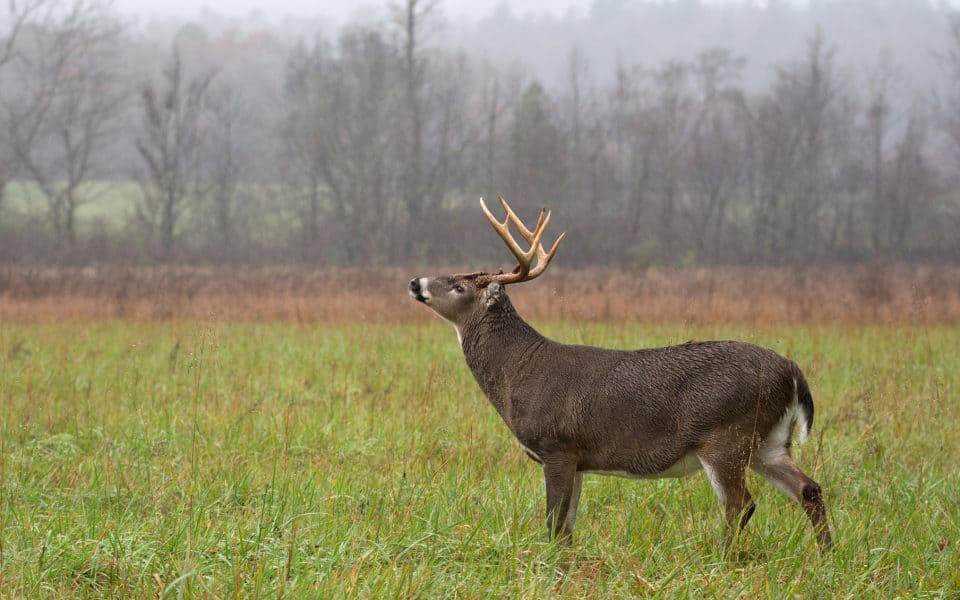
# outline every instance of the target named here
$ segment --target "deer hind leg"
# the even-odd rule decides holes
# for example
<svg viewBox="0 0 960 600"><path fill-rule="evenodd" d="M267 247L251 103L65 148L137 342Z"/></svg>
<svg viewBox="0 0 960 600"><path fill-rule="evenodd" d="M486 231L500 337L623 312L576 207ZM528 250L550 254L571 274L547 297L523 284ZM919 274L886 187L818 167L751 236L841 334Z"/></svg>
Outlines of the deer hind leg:
<svg viewBox="0 0 960 600"><path fill-rule="evenodd" d="M802 506L811 522L821 549L826 550L832 546L832 538L827 521L825 504L819 484L802 472L794 462L786 447L770 449L763 448L751 462L751 467L785 495Z"/></svg>
<svg viewBox="0 0 960 600"><path fill-rule="evenodd" d="M560 537L568 540L572 540L573 523L579 498L581 476L576 470L576 462L567 457L548 457L543 463L546 489L547 511L547 525L548 533L551 538Z"/></svg>
<svg viewBox="0 0 960 600"><path fill-rule="evenodd" d="M720 454L699 454L697 455L724 510L726 522L726 542L728 549L739 533L747 524L755 510L755 504L746 486L745 479L746 461L739 457Z"/></svg>

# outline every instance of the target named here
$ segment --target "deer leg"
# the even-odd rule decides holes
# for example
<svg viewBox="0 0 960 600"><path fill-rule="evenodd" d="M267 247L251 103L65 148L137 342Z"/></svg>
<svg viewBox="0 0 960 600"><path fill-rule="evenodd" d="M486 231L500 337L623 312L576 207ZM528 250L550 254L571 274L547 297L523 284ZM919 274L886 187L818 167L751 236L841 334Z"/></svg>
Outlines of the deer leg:
<svg viewBox="0 0 960 600"><path fill-rule="evenodd" d="M762 454L751 462L751 467L789 498L801 505L811 522L821 550L829 550L832 546L832 538L827 520L825 504L819 484L802 472L792 459L787 450L784 448Z"/></svg>
<svg viewBox="0 0 960 600"><path fill-rule="evenodd" d="M568 535L572 536L576 521L579 501L581 493L583 476L581 472L576 472L574 479L569 506L565 520L564 526Z"/></svg>
<svg viewBox="0 0 960 600"><path fill-rule="evenodd" d="M578 475L575 462L565 457L560 458L550 457L544 460L544 472L546 489L547 511L547 523L548 533L551 538L562 537L568 540L572 539L572 524L568 519L575 489L579 492L579 486L577 485Z"/></svg>
<svg viewBox="0 0 960 600"><path fill-rule="evenodd" d="M745 527L755 510L755 504L745 484L745 466L741 460L732 460L725 457L711 457L697 455L724 510L726 525L725 533L726 547L730 548L739 532Z"/></svg>

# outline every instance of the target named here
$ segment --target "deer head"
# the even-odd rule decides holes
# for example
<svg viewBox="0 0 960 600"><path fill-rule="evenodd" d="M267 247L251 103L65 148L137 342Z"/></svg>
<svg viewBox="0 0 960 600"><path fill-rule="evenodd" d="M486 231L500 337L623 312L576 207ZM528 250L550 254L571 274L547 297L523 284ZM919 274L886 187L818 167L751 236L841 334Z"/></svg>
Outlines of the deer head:
<svg viewBox="0 0 960 600"><path fill-rule="evenodd" d="M507 214L502 223L489 210L481 198L481 207L491 225L517 259L518 265L510 272L479 272L429 277L414 277L409 284L409 293L415 299L427 305L440 316L454 325L460 333L465 323L496 307L507 299L502 286L533 280L544 272L555 254L565 233L561 233L548 252L543 246L542 238L551 216L550 210L542 209L533 230L528 229L504 199L500 196L499 200ZM511 223L530 247L524 251L510 232Z"/></svg>

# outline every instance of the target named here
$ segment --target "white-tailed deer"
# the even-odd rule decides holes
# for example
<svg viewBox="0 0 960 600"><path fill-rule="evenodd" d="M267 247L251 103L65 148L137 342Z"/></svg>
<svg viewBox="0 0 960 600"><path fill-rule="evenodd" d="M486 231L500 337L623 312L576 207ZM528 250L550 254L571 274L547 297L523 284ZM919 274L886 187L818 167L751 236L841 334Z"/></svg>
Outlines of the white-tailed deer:
<svg viewBox="0 0 960 600"><path fill-rule="evenodd" d="M584 472L639 478L680 477L703 468L725 511L728 539L750 519L755 507L745 484L745 468L751 467L806 511L822 549L832 542L820 486L798 468L789 454L796 427L798 442L807 436L813 424L814 407L808 385L798 365L770 350L737 341L692 342L669 347L624 351L558 343L541 336L517 314L503 286L532 280L542 274L555 254L563 234L547 252L541 241L551 213L543 209L533 230L527 228L501 197L507 217L500 223L480 200L485 216L519 261L512 273L476 273L414 278L409 282L409 293L455 326L463 353L477 382L530 458L543 466L546 488L547 527L552 536L572 536ZM511 223L530 247L524 251L508 231Z"/></svg>

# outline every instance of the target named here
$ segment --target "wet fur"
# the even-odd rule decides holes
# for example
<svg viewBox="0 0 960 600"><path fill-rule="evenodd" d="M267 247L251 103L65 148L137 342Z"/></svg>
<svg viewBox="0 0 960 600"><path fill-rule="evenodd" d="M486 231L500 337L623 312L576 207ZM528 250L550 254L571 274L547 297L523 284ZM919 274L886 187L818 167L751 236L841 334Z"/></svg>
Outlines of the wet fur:
<svg viewBox="0 0 960 600"><path fill-rule="evenodd" d="M478 286L472 275L427 279L431 294L415 296L457 327L466 362L484 393L531 459L543 464L547 493L548 528L552 535L571 536L584 471L632 477L684 476L697 469L691 455L705 468L726 514L730 533L746 524L755 507L745 485L744 472L750 466L805 508L824 548L831 542L820 486L798 469L790 456L790 446L797 423L804 437L812 426L813 404L806 380L796 364L770 350L751 344L733 341L690 342L674 346L634 350L614 350L553 342L538 333L518 315L501 285ZM453 292L454 285L465 289L464 293Z"/></svg>

